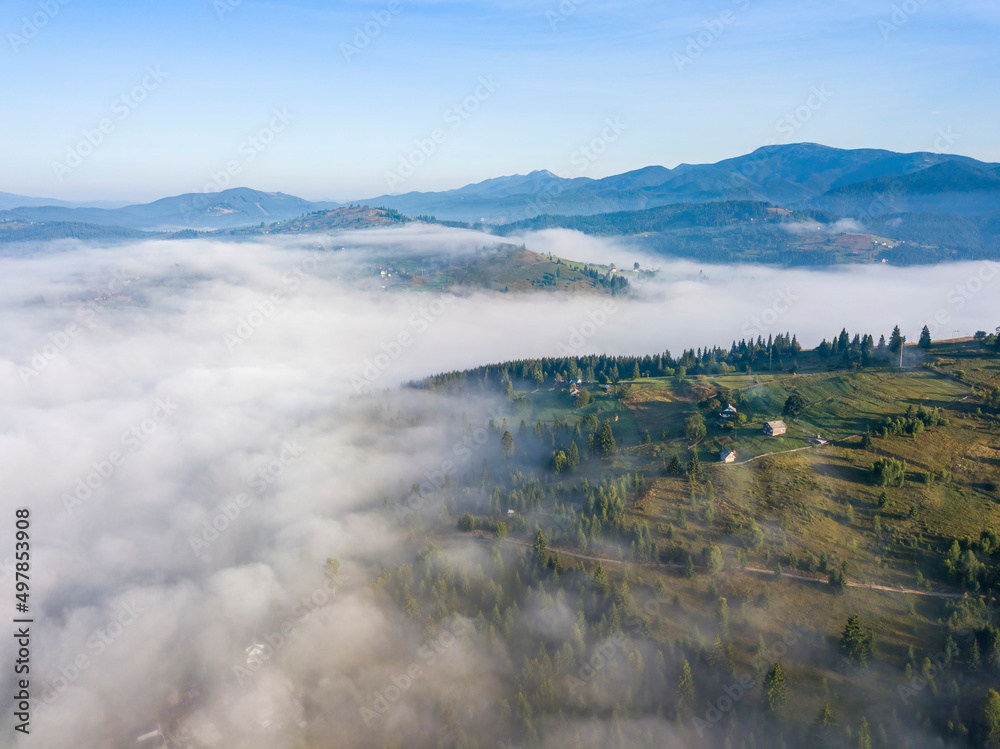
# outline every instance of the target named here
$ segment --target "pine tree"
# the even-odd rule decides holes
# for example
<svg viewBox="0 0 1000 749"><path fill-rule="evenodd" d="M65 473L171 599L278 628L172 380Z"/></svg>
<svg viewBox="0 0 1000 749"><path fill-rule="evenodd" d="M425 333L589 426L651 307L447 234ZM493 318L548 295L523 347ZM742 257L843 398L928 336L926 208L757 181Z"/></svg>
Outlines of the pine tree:
<svg viewBox="0 0 1000 749"><path fill-rule="evenodd" d="M1000 630L992 629L989 634L990 639L987 657L987 661L990 667L995 671L1000 672Z"/></svg>
<svg viewBox="0 0 1000 749"><path fill-rule="evenodd" d="M707 568L710 575L714 576L724 568L724 559L721 547L714 543L710 544L707 559Z"/></svg>
<svg viewBox="0 0 1000 749"><path fill-rule="evenodd" d="M693 477L695 479L699 479L702 474L702 468L697 448L692 449L692 455L688 463L687 470L689 477Z"/></svg>
<svg viewBox="0 0 1000 749"><path fill-rule="evenodd" d="M593 578L599 590L603 595L607 595L610 590L610 582L603 564L599 562L596 567L593 573Z"/></svg>
<svg viewBox="0 0 1000 749"><path fill-rule="evenodd" d="M815 723L823 729L827 730L831 729L837 725L836 717L828 703L823 705L824 706L817 717Z"/></svg>
<svg viewBox="0 0 1000 749"><path fill-rule="evenodd" d="M862 626L859 615L850 615L842 635L840 647L846 656L855 661L863 667L874 653L874 636Z"/></svg>
<svg viewBox="0 0 1000 749"><path fill-rule="evenodd" d="M680 699L680 709L686 714L691 714L695 706L695 691L691 669L687 660L685 659L682 665L681 672L678 683L678 691Z"/></svg>
<svg viewBox="0 0 1000 749"><path fill-rule="evenodd" d="M618 589L616 596L616 601L620 609L626 614L630 614L634 607L634 600L627 581L623 579Z"/></svg>
<svg viewBox="0 0 1000 749"><path fill-rule="evenodd" d="M718 603L718 610L717 608L720 631L720 635L724 640L728 640L730 636L729 625L729 611L727 599L724 597L720 597Z"/></svg>
<svg viewBox="0 0 1000 749"><path fill-rule="evenodd" d="M548 560L547 548L548 540L540 527L536 529L536 535L534 543L534 553L536 563L541 566L545 564Z"/></svg>
<svg viewBox="0 0 1000 749"><path fill-rule="evenodd" d="M580 460L579 450L575 441L572 441L567 451L567 455L568 467L571 471L576 469L578 467Z"/></svg>
<svg viewBox="0 0 1000 749"><path fill-rule="evenodd" d="M978 643L978 639L974 636L973 638L968 660L967 665L969 671L973 672L978 671L981 665L981 657L980 648Z"/></svg>
<svg viewBox="0 0 1000 749"><path fill-rule="evenodd" d="M616 444L609 420L605 420L595 438L594 445L597 450L603 455L607 455L613 452L616 448Z"/></svg>
<svg viewBox="0 0 1000 749"><path fill-rule="evenodd" d="M894 327L894 329L890 337L889 348L892 353L899 355L899 366L902 366L902 353L904 345L906 341L906 337L902 335L898 325Z"/></svg>
<svg viewBox="0 0 1000 749"><path fill-rule="evenodd" d="M677 455L675 454L667 467L667 471L671 474L675 475L679 475L683 470L683 466Z"/></svg>
<svg viewBox="0 0 1000 749"><path fill-rule="evenodd" d="M335 583L339 580L340 567L340 563L338 559L330 557L326 561L324 568L324 575L331 582Z"/></svg>
<svg viewBox="0 0 1000 749"><path fill-rule="evenodd" d="M984 701L981 713L981 720L983 728L983 745L989 749L1000 749L1000 693L990 688Z"/></svg>
<svg viewBox="0 0 1000 749"><path fill-rule="evenodd" d="M866 717L862 717L858 728L857 749L872 749L872 742L870 730Z"/></svg>
<svg viewBox="0 0 1000 749"><path fill-rule="evenodd" d="M867 450L871 450L873 442L871 433L870 429L866 429L862 436L862 440L861 445L862 449Z"/></svg>
<svg viewBox="0 0 1000 749"><path fill-rule="evenodd" d="M784 712L787 702L787 686L784 672L779 661L775 662L765 678L764 685L764 692L767 710L775 717L780 717Z"/></svg>
<svg viewBox="0 0 1000 749"><path fill-rule="evenodd" d="M501 439L503 456L506 458L510 456L513 452L515 444L512 436L509 431L505 430Z"/></svg>
<svg viewBox="0 0 1000 749"><path fill-rule="evenodd" d="M929 329L927 325L924 325L919 338L918 345L920 348L927 349L931 348L931 338Z"/></svg>
<svg viewBox="0 0 1000 749"><path fill-rule="evenodd" d="M416 618L420 611L419 605L416 600L411 594L407 593L404 606L404 613L411 618Z"/></svg>

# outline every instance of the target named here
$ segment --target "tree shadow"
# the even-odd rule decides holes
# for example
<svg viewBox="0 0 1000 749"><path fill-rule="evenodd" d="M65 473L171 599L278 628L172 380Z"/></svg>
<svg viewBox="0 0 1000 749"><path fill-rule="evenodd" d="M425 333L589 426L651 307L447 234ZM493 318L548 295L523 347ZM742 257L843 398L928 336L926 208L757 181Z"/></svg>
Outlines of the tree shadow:
<svg viewBox="0 0 1000 749"><path fill-rule="evenodd" d="M848 464L838 464L830 462L817 462L813 464L813 469L823 475L853 483L866 485L870 484L870 473L868 470L859 468Z"/></svg>

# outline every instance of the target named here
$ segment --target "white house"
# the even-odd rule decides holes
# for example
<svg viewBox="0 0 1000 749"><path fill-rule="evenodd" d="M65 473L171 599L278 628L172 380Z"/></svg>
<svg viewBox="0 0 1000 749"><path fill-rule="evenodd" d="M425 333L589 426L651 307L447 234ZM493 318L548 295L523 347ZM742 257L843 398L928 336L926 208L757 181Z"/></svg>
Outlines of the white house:
<svg viewBox="0 0 1000 749"><path fill-rule="evenodd" d="M783 421L777 420L779 421L771 421L764 424L763 430L766 435L771 436L778 436L786 433L787 427Z"/></svg>
<svg viewBox="0 0 1000 749"><path fill-rule="evenodd" d="M730 449L720 451L720 461L724 463L734 463L736 459L736 455L735 451Z"/></svg>
<svg viewBox="0 0 1000 749"><path fill-rule="evenodd" d="M736 416L738 412L736 408L732 404L728 404L726 408L721 412L720 416L725 419L731 418Z"/></svg>

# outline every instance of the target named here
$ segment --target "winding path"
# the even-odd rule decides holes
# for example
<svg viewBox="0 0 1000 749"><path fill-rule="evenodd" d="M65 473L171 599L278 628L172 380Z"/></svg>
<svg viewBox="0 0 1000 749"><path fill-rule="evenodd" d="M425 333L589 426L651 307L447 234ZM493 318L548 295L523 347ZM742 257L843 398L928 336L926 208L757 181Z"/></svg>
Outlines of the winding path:
<svg viewBox="0 0 1000 749"><path fill-rule="evenodd" d="M899 586L890 586L873 583L856 581L847 581L847 587L860 588L888 592L900 593L945 599L960 599L965 594L929 591ZM549 547L548 551L564 556L590 561L619 565L626 565L663 568L682 568L681 564L655 563L637 564L609 558L588 555ZM782 578L786 578L824 585L829 585L829 581L825 579L782 571ZM776 571L762 568L746 567L741 571L774 577ZM533 544L526 541L506 538L505 542L533 549ZM488 540L490 536L476 536Z"/></svg>

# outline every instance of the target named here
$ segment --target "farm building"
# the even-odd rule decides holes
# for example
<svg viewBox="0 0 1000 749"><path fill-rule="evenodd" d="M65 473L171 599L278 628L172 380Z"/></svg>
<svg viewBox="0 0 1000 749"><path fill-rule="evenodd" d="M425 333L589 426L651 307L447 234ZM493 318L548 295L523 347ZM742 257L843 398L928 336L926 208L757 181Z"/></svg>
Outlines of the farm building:
<svg viewBox="0 0 1000 749"><path fill-rule="evenodd" d="M720 416L725 419L731 418L736 416L738 412L736 408L731 404L730 404L721 412Z"/></svg>
<svg viewBox="0 0 1000 749"><path fill-rule="evenodd" d="M781 420L777 421L766 422L763 429L765 434L769 436L778 436L786 433L787 427L785 423Z"/></svg>
<svg viewBox="0 0 1000 749"><path fill-rule="evenodd" d="M720 452L720 461L724 463L731 463L735 462L736 458L736 454L734 450L729 449L725 449Z"/></svg>

